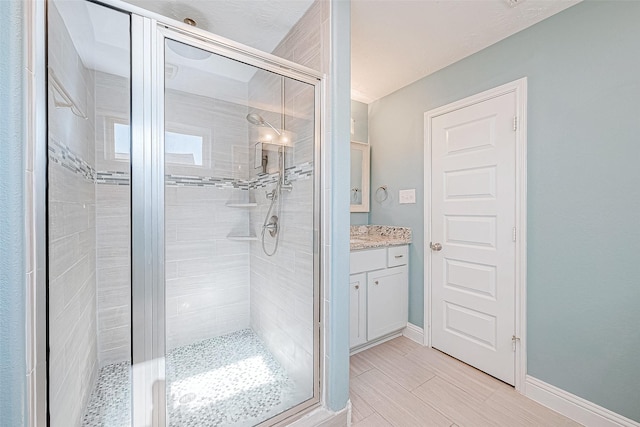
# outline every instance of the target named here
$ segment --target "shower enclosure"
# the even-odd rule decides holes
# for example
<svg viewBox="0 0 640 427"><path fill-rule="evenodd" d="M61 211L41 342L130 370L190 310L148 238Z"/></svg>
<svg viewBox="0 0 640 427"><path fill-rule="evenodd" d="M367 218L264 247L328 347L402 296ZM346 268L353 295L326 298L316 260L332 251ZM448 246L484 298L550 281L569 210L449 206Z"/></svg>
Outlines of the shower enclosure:
<svg viewBox="0 0 640 427"><path fill-rule="evenodd" d="M318 404L320 392L319 184L321 77L314 71L163 18L132 8L132 12L100 3L59 0L48 2L48 335L48 409L50 426L155 426L274 425Z"/></svg>

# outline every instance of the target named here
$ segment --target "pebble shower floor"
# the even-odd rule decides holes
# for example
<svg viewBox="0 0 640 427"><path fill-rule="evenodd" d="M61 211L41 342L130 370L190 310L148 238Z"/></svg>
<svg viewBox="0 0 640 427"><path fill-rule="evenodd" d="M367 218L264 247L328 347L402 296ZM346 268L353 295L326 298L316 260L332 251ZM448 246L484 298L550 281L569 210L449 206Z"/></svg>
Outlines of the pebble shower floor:
<svg viewBox="0 0 640 427"><path fill-rule="evenodd" d="M171 427L233 426L252 426L288 408L295 397L295 386L278 363L268 351L254 332L250 328L168 351L166 362L168 418ZM83 427L131 427L130 412L130 383L129 362L104 366L100 371L83 420Z"/></svg>

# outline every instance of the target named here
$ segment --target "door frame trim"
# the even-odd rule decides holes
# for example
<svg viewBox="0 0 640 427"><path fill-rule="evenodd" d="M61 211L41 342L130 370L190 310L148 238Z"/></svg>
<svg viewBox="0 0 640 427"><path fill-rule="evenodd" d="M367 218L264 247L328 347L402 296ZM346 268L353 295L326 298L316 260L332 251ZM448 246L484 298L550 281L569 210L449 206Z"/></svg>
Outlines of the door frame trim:
<svg viewBox="0 0 640 427"><path fill-rule="evenodd" d="M424 262L425 269L424 278L424 314L425 322L424 345L428 347L432 346L431 334L432 330L431 308L432 300L432 258L429 243L431 239L431 172L431 136L432 120L436 117L509 93L515 93L517 121L516 138L516 183L515 222L517 231L515 265L515 334L519 339L516 344L515 359L515 390L524 394L527 362L526 341L527 229L527 76L519 79L431 110L424 113Z"/></svg>

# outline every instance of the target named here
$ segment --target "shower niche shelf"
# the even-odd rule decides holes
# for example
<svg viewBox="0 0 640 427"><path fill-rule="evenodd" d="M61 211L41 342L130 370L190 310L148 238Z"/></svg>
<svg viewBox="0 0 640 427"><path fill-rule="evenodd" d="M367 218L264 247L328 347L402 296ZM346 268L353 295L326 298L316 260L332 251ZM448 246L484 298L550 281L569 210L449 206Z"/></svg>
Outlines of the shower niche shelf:
<svg viewBox="0 0 640 427"><path fill-rule="evenodd" d="M230 234L226 236L228 240L237 241L257 241L258 239L256 235L244 235L234 234Z"/></svg>

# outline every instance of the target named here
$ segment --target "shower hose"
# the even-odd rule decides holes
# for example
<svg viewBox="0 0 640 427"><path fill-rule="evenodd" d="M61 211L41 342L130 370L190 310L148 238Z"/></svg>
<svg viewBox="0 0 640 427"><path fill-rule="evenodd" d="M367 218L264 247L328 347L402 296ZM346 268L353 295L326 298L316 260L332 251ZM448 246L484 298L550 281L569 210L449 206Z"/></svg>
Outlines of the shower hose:
<svg viewBox="0 0 640 427"><path fill-rule="evenodd" d="M263 224L261 238L262 248L264 252L267 256L273 256L276 252L278 248L279 243L280 231L278 223L281 217L281 204L280 200L281 178L279 175L276 186L272 193L271 202L268 210ZM271 252L268 251L265 244L265 238L266 232L270 227L269 223L273 209L274 205L277 202L278 203L276 221L274 225L275 227L275 244Z"/></svg>

